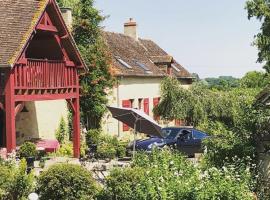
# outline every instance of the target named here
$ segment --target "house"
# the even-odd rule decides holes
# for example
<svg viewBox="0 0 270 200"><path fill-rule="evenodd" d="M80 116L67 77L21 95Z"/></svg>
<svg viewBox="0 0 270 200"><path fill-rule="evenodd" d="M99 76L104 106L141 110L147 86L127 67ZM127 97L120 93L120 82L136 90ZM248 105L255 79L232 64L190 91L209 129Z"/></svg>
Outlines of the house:
<svg viewBox="0 0 270 200"><path fill-rule="evenodd" d="M131 19L126 23L124 25L124 34L120 33L104 32L104 37L112 57L112 66L117 82L109 98L109 106L130 107L141 109L152 117L158 120L158 116L153 116L152 108L159 103L160 97L160 84L163 78L167 76L174 76L180 81L183 86L187 88L192 84L193 78L189 72L175 60L172 56L167 53L153 41L139 38L137 32L137 23ZM108 133L122 137L125 137L130 130L128 126L117 121L108 113L105 117L103 124L103 129L105 133ZM176 125L179 125L179 121L176 121Z"/></svg>
<svg viewBox="0 0 270 200"><path fill-rule="evenodd" d="M0 147L6 147L8 152L15 150L16 146L26 140L36 138L40 138L44 139L54 137L54 132L57 127L61 117L67 115L67 103L70 107L73 114L73 134L74 156L79 158L80 150L80 124L79 101L79 71L84 69L84 63L77 49L74 41L65 24L59 8L54 0L6 0L1 1L0 12L0 113Z"/></svg>

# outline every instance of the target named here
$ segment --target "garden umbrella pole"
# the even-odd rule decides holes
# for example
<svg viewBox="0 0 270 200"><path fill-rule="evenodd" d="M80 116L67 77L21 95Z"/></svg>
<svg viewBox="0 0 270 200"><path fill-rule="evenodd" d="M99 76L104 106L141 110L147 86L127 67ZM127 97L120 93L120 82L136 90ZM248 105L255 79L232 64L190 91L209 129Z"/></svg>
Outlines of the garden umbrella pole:
<svg viewBox="0 0 270 200"><path fill-rule="evenodd" d="M136 145L136 136L137 132L144 133L153 136L162 137L161 130L161 128L156 121L155 121L149 116L143 112L137 109L131 108L124 108L108 106L108 108L112 114L113 117L118 120L125 124L134 129L134 133L133 152L133 156L135 151Z"/></svg>

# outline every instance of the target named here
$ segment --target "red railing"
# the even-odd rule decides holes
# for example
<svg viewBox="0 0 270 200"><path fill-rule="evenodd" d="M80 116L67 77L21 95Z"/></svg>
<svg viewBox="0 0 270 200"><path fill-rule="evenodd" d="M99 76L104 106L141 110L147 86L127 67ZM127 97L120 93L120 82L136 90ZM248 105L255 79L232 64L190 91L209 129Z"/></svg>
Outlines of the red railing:
<svg viewBox="0 0 270 200"><path fill-rule="evenodd" d="M63 61L40 60L36 59L27 59L26 64L20 64L15 66L14 73L14 85L15 89L54 89L69 88L76 87L77 79L77 71L75 67L66 66L65 62Z"/></svg>

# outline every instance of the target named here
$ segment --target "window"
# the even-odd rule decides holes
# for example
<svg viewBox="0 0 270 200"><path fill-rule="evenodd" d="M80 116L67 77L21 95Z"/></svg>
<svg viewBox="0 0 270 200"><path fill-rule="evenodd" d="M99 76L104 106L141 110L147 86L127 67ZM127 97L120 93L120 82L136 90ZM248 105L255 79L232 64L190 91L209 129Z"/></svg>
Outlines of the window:
<svg viewBox="0 0 270 200"><path fill-rule="evenodd" d="M137 65L141 68L147 73L152 73L149 68L145 66L146 65L136 60L134 60L136 64Z"/></svg>
<svg viewBox="0 0 270 200"><path fill-rule="evenodd" d="M202 139L206 137L206 134L202 132L195 130L194 132L193 130L193 135L194 139Z"/></svg>
<svg viewBox="0 0 270 200"><path fill-rule="evenodd" d="M115 56L115 57L119 63L123 65L125 67L129 69L133 69L132 68L129 64L122 60L119 56Z"/></svg>
<svg viewBox="0 0 270 200"><path fill-rule="evenodd" d="M149 98L145 98L147 99L144 99L144 112L149 115Z"/></svg>
<svg viewBox="0 0 270 200"><path fill-rule="evenodd" d="M170 65L172 66L172 68L178 72L182 71L177 67L176 68L175 64Z"/></svg>
<svg viewBox="0 0 270 200"><path fill-rule="evenodd" d="M184 130L186 129L182 130L180 136L181 134L181 139L182 137L185 141L186 140L192 139L192 131L190 130Z"/></svg>
<svg viewBox="0 0 270 200"><path fill-rule="evenodd" d="M130 100L123 100L122 103L122 107L125 108L131 108L132 106L132 101ZM129 131L129 126L123 123L123 131Z"/></svg>

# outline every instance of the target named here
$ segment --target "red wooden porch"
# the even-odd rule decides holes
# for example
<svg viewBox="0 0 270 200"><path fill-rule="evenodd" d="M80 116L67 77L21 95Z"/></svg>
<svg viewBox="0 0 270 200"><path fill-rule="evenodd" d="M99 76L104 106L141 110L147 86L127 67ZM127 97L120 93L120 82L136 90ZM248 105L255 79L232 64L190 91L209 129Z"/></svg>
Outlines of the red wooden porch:
<svg viewBox="0 0 270 200"><path fill-rule="evenodd" d="M0 68L0 124L6 124L0 128L0 136L2 133L2 140L4 140L8 153L16 149L16 141L15 118L18 113L24 108L24 102L31 101L37 101L50 100L65 99L73 112L73 137L74 156L79 158L80 152L80 119L79 96L79 70L83 69L84 64L76 47L74 41L69 33L61 15L60 11L54 0L50 0L42 11L34 28L28 39L19 53L13 64ZM37 3L33 0L33 4Z"/></svg>

